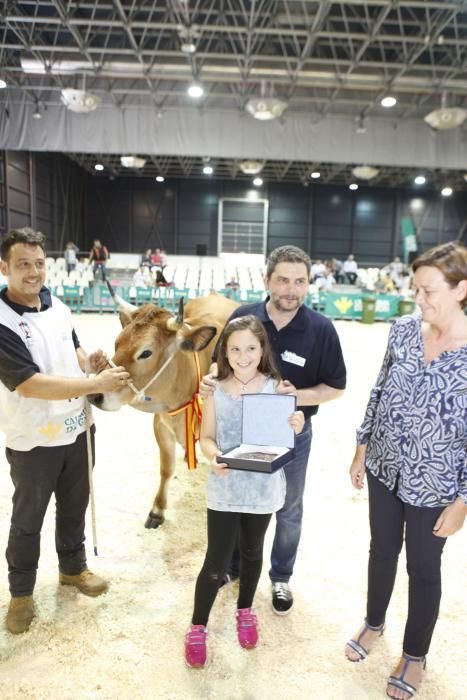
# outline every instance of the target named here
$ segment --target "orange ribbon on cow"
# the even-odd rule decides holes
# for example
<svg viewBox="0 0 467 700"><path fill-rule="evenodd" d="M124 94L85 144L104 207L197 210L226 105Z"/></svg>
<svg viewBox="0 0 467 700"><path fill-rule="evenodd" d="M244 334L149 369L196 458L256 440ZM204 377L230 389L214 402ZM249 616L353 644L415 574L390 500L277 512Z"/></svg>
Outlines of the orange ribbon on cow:
<svg viewBox="0 0 467 700"><path fill-rule="evenodd" d="M202 414L202 408L203 400L197 391L188 403L173 411L168 412L168 415L173 416L177 415L185 410L186 461L187 460L188 469L192 470L197 468L196 449L196 443L199 439L200 433ZM201 380L201 371L198 353L194 352L194 356L197 374L197 382L198 390Z"/></svg>

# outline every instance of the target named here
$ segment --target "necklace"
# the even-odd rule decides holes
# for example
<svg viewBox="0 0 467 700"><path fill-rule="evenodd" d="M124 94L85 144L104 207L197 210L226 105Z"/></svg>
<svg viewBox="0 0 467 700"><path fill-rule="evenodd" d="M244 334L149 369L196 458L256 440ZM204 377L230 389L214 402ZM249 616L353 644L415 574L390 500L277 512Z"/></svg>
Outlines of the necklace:
<svg viewBox="0 0 467 700"><path fill-rule="evenodd" d="M258 375L258 373L254 375L251 379L246 382L241 381L233 372L233 376L236 381L240 383L242 387L241 391L244 393L247 391L247 387Z"/></svg>

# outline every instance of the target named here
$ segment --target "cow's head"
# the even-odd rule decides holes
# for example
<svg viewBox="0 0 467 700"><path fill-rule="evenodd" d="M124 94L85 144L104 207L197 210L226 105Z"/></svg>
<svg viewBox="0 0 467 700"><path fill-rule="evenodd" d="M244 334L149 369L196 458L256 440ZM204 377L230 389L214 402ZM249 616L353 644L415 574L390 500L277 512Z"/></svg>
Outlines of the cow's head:
<svg viewBox="0 0 467 700"><path fill-rule="evenodd" d="M130 403L135 407L151 413L169 410L188 401L196 390L197 380L194 361L189 356L204 349L217 333L217 327L201 321L191 325L184 321L183 299L176 316L166 309L150 304L139 307L128 304L115 295L114 297L119 306L119 314L123 329L115 341L115 353L112 359L116 366L123 366L130 373L132 385L139 391L149 384L139 399L131 387L126 387L116 392L94 395L88 398L95 405L105 410L117 410L122 406ZM158 377L154 379L159 371L170 357L172 358Z"/></svg>

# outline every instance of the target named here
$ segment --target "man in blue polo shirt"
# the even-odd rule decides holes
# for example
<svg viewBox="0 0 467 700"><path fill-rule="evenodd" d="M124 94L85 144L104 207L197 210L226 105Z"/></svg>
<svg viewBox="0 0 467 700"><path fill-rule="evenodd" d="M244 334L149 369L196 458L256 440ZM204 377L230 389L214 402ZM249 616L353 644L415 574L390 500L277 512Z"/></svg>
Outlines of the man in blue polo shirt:
<svg viewBox="0 0 467 700"><path fill-rule="evenodd" d="M309 284L311 260L304 251L294 246L282 246L272 251L268 259L265 280L265 287L269 294L265 302L244 305L235 310L230 319L253 313L265 326L283 382L277 392L292 394L297 397L297 405L305 414L305 427L296 439L296 456L285 468L287 491L284 507L276 513L276 529L271 555L272 607L278 615L288 615L293 605L293 596L288 582L292 575L301 533L303 509L303 498L307 466L311 444L311 417L317 413L319 405L342 396L346 383L346 370L338 336L332 323L322 315L304 306ZM216 367L212 366L210 375L203 378L202 393L210 393L215 385Z"/></svg>
<svg viewBox="0 0 467 700"><path fill-rule="evenodd" d="M0 270L9 283L0 293L0 426L5 435L6 454L14 487L11 523L6 553L11 597L5 624L10 632L18 634L28 630L34 616L33 594L40 552L40 538L43 521L51 495L55 493L56 511L55 541L59 564L59 582L63 585L72 585L85 595L96 596L107 591L107 581L88 570L84 542L85 513L89 497L85 396L92 393L116 390L128 381L129 374L122 368L103 369L107 363L101 350L87 357L81 348L74 330L69 309L45 287L45 270L44 235L29 228L10 231L1 242ZM85 377L83 371L86 364L91 371L104 370L95 376Z"/></svg>

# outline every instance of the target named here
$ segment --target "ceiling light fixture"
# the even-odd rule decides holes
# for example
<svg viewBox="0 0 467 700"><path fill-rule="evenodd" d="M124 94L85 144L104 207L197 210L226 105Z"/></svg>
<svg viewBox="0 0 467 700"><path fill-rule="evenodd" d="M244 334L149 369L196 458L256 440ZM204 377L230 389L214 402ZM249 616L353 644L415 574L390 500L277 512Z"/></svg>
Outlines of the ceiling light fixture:
<svg viewBox="0 0 467 700"><path fill-rule="evenodd" d="M101 102L101 98L93 93L87 92L83 89L66 88L61 90L61 102L71 111L77 113L88 113L96 109Z"/></svg>
<svg viewBox="0 0 467 700"><path fill-rule="evenodd" d="M97 171L103 171L104 169L104 165L100 163L96 163L94 166L94 169Z"/></svg>
<svg viewBox="0 0 467 700"><path fill-rule="evenodd" d="M352 183L349 185L349 189L353 191L359 190L357 189L359 188L358 184L354 183Z"/></svg>
<svg viewBox="0 0 467 700"><path fill-rule="evenodd" d="M451 187L444 187L441 191L441 195L444 197L448 197L452 195L453 193L453 191Z"/></svg>
<svg viewBox="0 0 467 700"><path fill-rule="evenodd" d="M203 174L207 175L211 175L214 171L213 167L209 165L205 165L203 168Z"/></svg>
<svg viewBox="0 0 467 700"><path fill-rule="evenodd" d="M287 103L275 97L259 97L255 98L250 98L245 106L246 111L256 119L263 121L272 120L281 117L283 113L288 107Z"/></svg>
<svg viewBox="0 0 467 700"><path fill-rule="evenodd" d="M426 183L426 177L422 175L419 175L415 177L414 182L417 185L422 185Z"/></svg>
<svg viewBox="0 0 467 700"><path fill-rule="evenodd" d="M180 48L182 52L188 55L193 55L196 51L196 46L195 39L199 39L199 32L196 28L188 26L179 25L178 29L178 33L180 41Z"/></svg>
<svg viewBox="0 0 467 700"><path fill-rule="evenodd" d="M120 161L122 166L128 168L132 168L139 169L143 168L146 162L146 159L140 157L134 156L121 156Z"/></svg>
<svg viewBox="0 0 467 700"><path fill-rule="evenodd" d="M357 166L352 169L353 174L360 179L369 180L375 178L379 174L379 170L371 166L364 165L360 166Z"/></svg>
<svg viewBox="0 0 467 700"><path fill-rule="evenodd" d="M42 118L42 114L40 110L39 104L37 104L33 113L32 116L34 119L39 120Z"/></svg>
<svg viewBox="0 0 467 700"><path fill-rule="evenodd" d="M462 125L467 116L467 110L460 108L448 106L447 97L447 93L444 91L441 96L441 107L432 111L424 117L424 121L432 128L438 130L447 130L456 128Z"/></svg>
<svg viewBox="0 0 467 700"><path fill-rule="evenodd" d="M0 79L0 89L5 89L7 86L7 84L5 80L4 79Z"/></svg>
<svg viewBox="0 0 467 700"><path fill-rule="evenodd" d="M432 111L424 117L424 121L429 124L430 127L437 130L447 130L456 128L462 125L467 117L467 110L461 108L447 107L442 107Z"/></svg>
<svg viewBox="0 0 467 700"><path fill-rule="evenodd" d="M397 99L393 96L385 96L381 101L381 106L385 107L386 108L390 108L396 105L397 101Z"/></svg>
<svg viewBox="0 0 467 700"><path fill-rule="evenodd" d="M262 170L264 166L264 162L256 160L245 160L240 162L240 169L244 174L249 175L255 175L259 174Z"/></svg>
<svg viewBox="0 0 467 700"><path fill-rule="evenodd" d="M253 181L253 185L256 187L261 187L263 184L263 179L259 177L255 177Z"/></svg>
<svg viewBox="0 0 467 700"><path fill-rule="evenodd" d="M310 176L313 179L319 179L321 175L319 171L313 171Z"/></svg>
<svg viewBox="0 0 467 700"><path fill-rule="evenodd" d="M203 88L200 84L196 83L191 83L187 91L189 96L195 99L197 99L203 96L204 92Z"/></svg>
<svg viewBox="0 0 467 700"><path fill-rule="evenodd" d="M163 183L165 180L164 176L160 175L157 175L159 176L155 176L157 177L155 178L158 183Z"/></svg>

